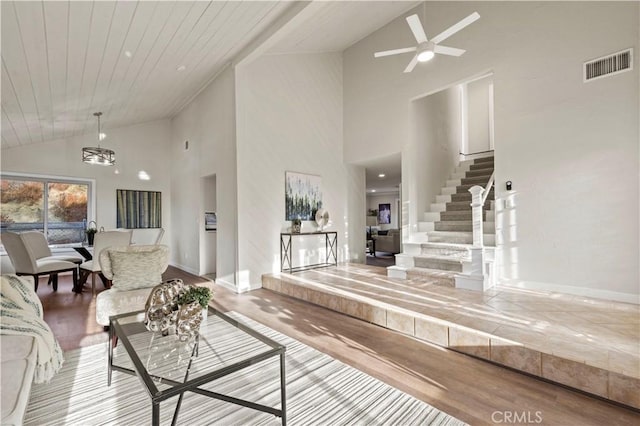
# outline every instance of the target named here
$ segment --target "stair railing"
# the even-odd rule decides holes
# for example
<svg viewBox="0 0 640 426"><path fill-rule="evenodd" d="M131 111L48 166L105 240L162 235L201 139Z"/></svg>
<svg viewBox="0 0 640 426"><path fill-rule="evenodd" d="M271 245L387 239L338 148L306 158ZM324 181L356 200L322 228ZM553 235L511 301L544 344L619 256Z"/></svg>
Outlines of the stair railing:
<svg viewBox="0 0 640 426"><path fill-rule="evenodd" d="M475 185L468 190L472 195L471 205L472 211L473 247L483 248L483 208L492 186L494 185L495 177L495 170L491 176L488 182L484 188L478 185Z"/></svg>

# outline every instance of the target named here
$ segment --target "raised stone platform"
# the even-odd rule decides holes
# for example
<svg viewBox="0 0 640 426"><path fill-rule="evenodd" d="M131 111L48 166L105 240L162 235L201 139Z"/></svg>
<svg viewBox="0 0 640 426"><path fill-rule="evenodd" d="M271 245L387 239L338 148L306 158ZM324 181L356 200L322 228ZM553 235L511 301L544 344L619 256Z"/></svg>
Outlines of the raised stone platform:
<svg viewBox="0 0 640 426"><path fill-rule="evenodd" d="M346 264L294 274L267 274L262 277L263 288L287 295L409 335L419 339L500 364L636 408L640 408L640 306L543 291L538 292L500 287L482 293L435 285L423 276L404 280L387 277L385 269L356 264Z"/></svg>

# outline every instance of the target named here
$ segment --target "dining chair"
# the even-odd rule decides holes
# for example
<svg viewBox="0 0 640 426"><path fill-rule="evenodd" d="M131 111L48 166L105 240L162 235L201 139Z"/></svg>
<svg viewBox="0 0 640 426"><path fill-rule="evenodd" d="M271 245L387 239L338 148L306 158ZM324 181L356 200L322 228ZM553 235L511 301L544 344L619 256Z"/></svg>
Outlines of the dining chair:
<svg viewBox="0 0 640 426"><path fill-rule="evenodd" d="M74 292L78 287L78 264L64 260L42 258L38 260L30 248L22 234L8 231L1 234L2 242L14 268L17 275L26 275L34 277L34 290L37 291L39 276L46 275L50 276L53 287L53 291L57 291L58 285L58 273L71 271L73 275L73 282Z"/></svg>
<svg viewBox="0 0 640 426"><path fill-rule="evenodd" d="M39 231L26 231L20 233L23 240L29 249L37 260L59 260L68 261L79 265L83 262L83 258L72 255L53 255L44 234Z"/></svg>
<svg viewBox="0 0 640 426"><path fill-rule="evenodd" d="M93 259L85 262L80 265L80 270L81 274L80 279L81 286L85 282L89 275L91 275L92 294L95 294L95 277L101 273L101 269L99 261L100 253L106 248L116 246L126 246L130 245L132 233L132 230L116 230L114 231L105 231L96 233L94 238ZM104 278L103 283L107 288L107 282Z"/></svg>

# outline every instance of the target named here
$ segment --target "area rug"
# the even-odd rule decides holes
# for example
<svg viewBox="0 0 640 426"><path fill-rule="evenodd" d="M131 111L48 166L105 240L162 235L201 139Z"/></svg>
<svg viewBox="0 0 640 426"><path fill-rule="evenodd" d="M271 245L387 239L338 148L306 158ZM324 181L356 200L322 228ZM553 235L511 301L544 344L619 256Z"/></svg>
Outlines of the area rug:
<svg viewBox="0 0 640 426"><path fill-rule="evenodd" d="M232 311L231 316L286 346L287 408L287 421L291 425L464 425L464 423L358 370L348 366L314 349ZM142 425L151 423L151 407L150 398L137 377L114 371L112 386L107 387L107 373L108 347L106 343L65 352L65 365L49 384L33 385L24 425ZM280 424L280 418L271 415L188 392L184 397L178 420L178 425L245 425ZM207 388L223 394L229 394L270 406L280 407L279 362L263 362L209 384ZM178 398L172 398L160 404L161 424L170 424Z"/></svg>

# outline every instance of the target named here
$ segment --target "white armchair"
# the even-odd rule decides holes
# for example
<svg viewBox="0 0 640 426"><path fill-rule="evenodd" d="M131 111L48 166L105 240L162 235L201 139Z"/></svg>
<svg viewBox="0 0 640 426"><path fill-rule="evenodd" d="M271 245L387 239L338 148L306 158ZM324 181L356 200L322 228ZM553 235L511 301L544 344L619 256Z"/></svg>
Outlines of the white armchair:
<svg viewBox="0 0 640 426"><path fill-rule="evenodd" d="M109 316L144 309L148 297L153 287L162 282L162 273L167 270L169 259L169 248L165 245L135 245L122 247L113 247L103 250L100 255L99 260L103 275L112 282L109 289L98 293L96 300L96 320L99 325L109 326Z"/></svg>
<svg viewBox="0 0 640 426"><path fill-rule="evenodd" d="M90 273L91 275L92 294L95 294L95 278L101 271L100 264L98 260L101 252L108 247L115 247L126 246L130 244L132 232L130 229L125 231L111 231L99 232L95 234L93 256L92 260L86 261L80 265L80 270L81 274L80 281L83 285ZM82 287L80 285L80 292Z"/></svg>
<svg viewBox="0 0 640 426"><path fill-rule="evenodd" d="M53 286L53 291L57 291L58 285L58 273L70 271L73 273L73 283L74 291L78 286L78 264L64 260L44 258L38 259L36 257L25 241L22 234L11 232L4 232L2 235L2 242L15 269L16 275L26 275L34 277L34 291L38 289L38 278L42 275L49 275Z"/></svg>

